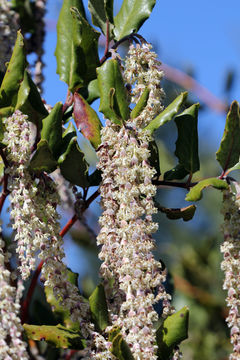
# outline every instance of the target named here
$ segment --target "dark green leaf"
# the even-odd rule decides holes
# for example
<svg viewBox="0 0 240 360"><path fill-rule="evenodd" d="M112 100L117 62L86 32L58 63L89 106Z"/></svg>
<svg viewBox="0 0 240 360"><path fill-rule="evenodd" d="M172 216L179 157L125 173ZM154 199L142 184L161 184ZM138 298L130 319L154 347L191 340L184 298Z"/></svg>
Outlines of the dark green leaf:
<svg viewBox="0 0 240 360"><path fill-rule="evenodd" d="M78 130L80 130L84 136L86 138L90 141L94 148L98 148L101 142L101 137L100 133L102 125L96 113L84 98L79 94L75 92L74 95L74 101L73 114L75 122L77 126Z"/></svg>
<svg viewBox="0 0 240 360"><path fill-rule="evenodd" d="M178 158L180 164L184 167L187 172L192 174L199 170L200 164L199 165L198 148L198 129L197 131L198 112L199 104L195 104L188 108L175 118L175 120L178 130L178 138L176 142L176 149L175 154Z"/></svg>
<svg viewBox="0 0 240 360"><path fill-rule="evenodd" d="M198 184L191 188L191 189L184 200L191 201L197 201L201 199L202 197L202 190L207 187L211 186L217 189L224 190L222 189L226 189L229 187L226 181L215 178L209 178L199 182Z"/></svg>
<svg viewBox="0 0 240 360"><path fill-rule="evenodd" d="M33 33L36 29L36 24L34 16L35 3L34 3L30 0L13 0L11 1L13 10L19 15L20 19L20 26L24 33L28 32L29 33Z"/></svg>
<svg viewBox="0 0 240 360"><path fill-rule="evenodd" d="M89 298L89 303L93 321L97 328L99 330L103 331L109 324L108 311L105 293L104 288L102 284L99 284L95 289Z"/></svg>
<svg viewBox="0 0 240 360"><path fill-rule="evenodd" d="M239 105L237 101L233 101L230 107L230 109L227 115L225 127L223 136L221 142L220 146L216 154L216 157L225 173L225 171L235 165L239 161L240 151L240 120Z"/></svg>
<svg viewBox="0 0 240 360"><path fill-rule="evenodd" d="M156 0L123 0L120 10L114 19L114 23L115 27L114 32L117 41L125 36L138 31L141 26L150 15L155 4Z"/></svg>
<svg viewBox="0 0 240 360"><path fill-rule="evenodd" d="M17 102L15 106L15 110L19 110L23 113L29 116L29 121L33 122L37 126L40 131L42 127L42 119L48 115L48 112L45 107L42 101L41 96L35 84L32 80L28 72L25 70L24 74L24 78L19 89L17 97Z"/></svg>
<svg viewBox="0 0 240 360"><path fill-rule="evenodd" d="M24 324L23 326L28 338L37 341L42 341L44 340L58 348L62 348L66 349L68 348L79 349L83 349L86 345L85 341L81 338L79 332L68 329L61 325L51 326L44 325L40 326L38 325L34 325Z"/></svg>
<svg viewBox="0 0 240 360"><path fill-rule="evenodd" d="M94 25L100 28L104 34L105 36L107 33L107 19L109 22L110 38L111 40L111 35L113 28L113 0L89 0L88 3L88 7L92 17L92 21Z"/></svg>
<svg viewBox="0 0 240 360"><path fill-rule="evenodd" d="M88 187L89 185L87 175L88 169L88 165L86 161L83 153L79 147L77 141L77 137L73 137L70 142L66 151L66 152L61 155L58 161L60 168L62 174L66 180L75 185L83 187Z"/></svg>
<svg viewBox="0 0 240 360"><path fill-rule="evenodd" d="M62 154L66 152L68 146L72 138L77 136L76 130L72 122L70 122L68 126L64 132L63 131L62 137L61 152Z"/></svg>
<svg viewBox="0 0 240 360"><path fill-rule="evenodd" d="M87 86L88 82L96 78L96 68L99 64L98 51L98 38L100 34L93 29L86 20L82 1L78 0L64 0L60 13L57 28L57 45L55 53L57 61L57 72L60 76L60 79L68 84L71 91L78 88L78 87Z"/></svg>
<svg viewBox="0 0 240 360"><path fill-rule="evenodd" d="M183 221L188 221L192 219L194 215L196 210L196 206L195 205L191 205L187 206L188 207L173 209L175 208L166 208L161 206L157 203L155 203L155 205L159 211L166 214L167 218L174 220L181 219L183 219Z"/></svg>
<svg viewBox="0 0 240 360"><path fill-rule="evenodd" d="M15 106L17 99L17 94L24 77L24 71L27 64L26 61L25 53L24 40L22 35L19 30L14 48L13 53L8 66L3 80L1 85L0 92L0 108L5 107L11 106Z"/></svg>
<svg viewBox="0 0 240 360"><path fill-rule="evenodd" d="M123 120L129 119L129 109L127 99L127 95L126 91L122 77L120 68L117 60L113 59L105 62L102 66L97 69L98 81L99 88L100 94L100 105L99 110L103 113L105 117L109 119L115 123L121 125Z"/></svg>
<svg viewBox="0 0 240 360"><path fill-rule="evenodd" d="M100 170L96 169L90 176L89 174L88 181L90 186L98 186L101 182L102 181L101 172Z"/></svg>
<svg viewBox="0 0 240 360"><path fill-rule="evenodd" d="M128 345L119 332L112 340L112 347L111 352L116 356L118 360L134 360L133 356Z"/></svg>
<svg viewBox="0 0 240 360"><path fill-rule="evenodd" d="M46 140L41 139L37 146L37 149L32 158L30 162L29 169L35 172L39 173L43 171L45 171L48 173L50 173L56 169L57 165L57 163L49 147L47 140Z"/></svg>
<svg viewBox="0 0 240 360"><path fill-rule="evenodd" d="M179 344L188 337L188 331L189 311L186 306L179 311L169 316L165 319L163 323L158 329L156 335L157 339L158 351L158 360L169 360L170 357L175 346Z"/></svg>
<svg viewBox="0 0 240 360"><path fill-rule="evenodd" d="M164 173L164 180L168 181L173 180L179 180L183 179L188 175L188 171L186 171L184 167L181 164L177 164L174 168Z"/></svg>
<svg viewBox="0 0 240 360"><path fill-rule="evenodd" d="M159 153L158 148L155 142L156 141L152 141L150 142L149 143L149 147L150 153L149 162L152 168L153 167L156 171L156 172L155 176L158 177L161 175L160 166Z"/></svg>
<svg viewBox="0 0 240 360"><path fill-rule="evenodd" d="M140 115L143 110L146 106L148 101L150 90L148 87L146 87L143 92L138 102L131 112L130 117L133 119Z"/></svg>
<svg viewBox="0 0 240 360"><path fill-rule="evenodd" d="M47 140L50 150L56 159L58 154L59 156L59 151L61 147L62 137L62 103L58 102L59 103L56 103L54 107L48 116L44 119L43 120L43 125L41 133L41 139Z"/></svg>
<svg viewBox="0 0 240 360"><path fill-rule="evenodd" d="M161 126L165 124L166 122L171 121L178 112L185 101L187 97L187 92L184 92L179 95L174 101L155 118L145 127L145 129L150 131L151 134Z"/></svg>

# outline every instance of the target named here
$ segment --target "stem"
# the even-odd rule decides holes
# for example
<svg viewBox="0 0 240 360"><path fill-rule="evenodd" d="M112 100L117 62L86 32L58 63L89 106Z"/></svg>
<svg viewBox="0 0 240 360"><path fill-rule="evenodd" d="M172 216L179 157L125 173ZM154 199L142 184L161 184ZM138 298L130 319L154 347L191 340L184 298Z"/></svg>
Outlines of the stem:
<svg viewBox="0 0 240 360"><path fill-rule="evenodd" d="M196 182L192 183L184 182L175 182L160 180L153 180L153 184L157 186L163 186L176 187L183 188L187 189L196 185L198 183Z"/></svg>
<svg viewBox="0 0 240 360"><path fill-rule="evenodd" d="M104 55L106 56L108 52L109 48L109 20L107 20L106 25L106 39L105 48Z"/></svg>
<svg viewBox="0 0 240 360"><path fill-rule="evenodd" d="M28 311L31 300L37 283L38 278L41 272L42 267L44 262L42 259L34 273L25 299L22 304L22 313L21 318L22 324L26 322L28 318ZM68 222L60 232L59 235L62 237L67 233L77 220L78 219L76 213ZM85 203L85 205L82 211L83 212L87 209L94 200L98 197L99 193L99 191L98 190L89 197L89 198Z"/></svg>

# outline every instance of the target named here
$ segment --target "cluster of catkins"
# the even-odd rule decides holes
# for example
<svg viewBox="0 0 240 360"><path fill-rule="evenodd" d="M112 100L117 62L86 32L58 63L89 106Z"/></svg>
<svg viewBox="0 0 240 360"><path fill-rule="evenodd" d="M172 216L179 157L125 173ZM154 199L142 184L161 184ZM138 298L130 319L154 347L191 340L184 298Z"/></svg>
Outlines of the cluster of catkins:
<svg viewBox="0 0 240 360"><path fill-rule="evenodd" d="M101 134L102 142L98 152L99 161L98 168L102 171L101 200L103 211L100 221L101 229L97 239L99 245L102 245L99 257L103 261L100 271L101 275L105 282L105 287L112 325L119 327L132 352L135 359L157 359L156 331L153 323L158 320L158 315L154 309L154 304L161 300L163 305L163 317L169 315L174 311L170 304L170 297L166 292L163 284L166 279L166 275L162 268L161 263L155 260L152 253L154 246L152 235L159 227L151 218L157 211L152 200L156 193L156 187L151 183L156 170L150 166L149 161L150 154L149 145L152 136L143 128L162 110L161 103L163 93L160 84L163 74L159 69L160 64L156 59L157 55L151 51L151 45L146 42L141 45L130 46L129 53L125 63L124 80L132 86L131 103L136 104L147 86L150 91L147 104L139 116L134 119L130 119L120 126L107 119Z"/></svg>
<svg viewBox="0 0 240 360"><path fill-rule="evenodd" d="M223 289L227 291L226 303L229 311L226 321L230 329L231 341L233 347L233 351L229 358L231 360L240 360L240 300L239 296L240 288L240 214L240 186L236 183L234 183L236 191L236 194L231 191L224 191L223 196L223 202L222 213L224 217L224 222L222 226L222 230L224 235L224 240L221 246L221 251L223 254L223 260L221 264L221 268L224 272L225 276L223 287Z"/></svg>

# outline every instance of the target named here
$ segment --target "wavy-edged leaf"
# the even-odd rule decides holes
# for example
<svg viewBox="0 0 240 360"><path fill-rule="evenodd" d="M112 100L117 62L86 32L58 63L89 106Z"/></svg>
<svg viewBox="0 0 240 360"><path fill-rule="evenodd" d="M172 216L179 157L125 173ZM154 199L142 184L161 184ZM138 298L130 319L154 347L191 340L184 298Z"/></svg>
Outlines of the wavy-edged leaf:
<svg viewBox="0 0 240 360"><path fill-rule="evenodd" d="M73 322L70 317L70 313L69 309L63 306L55 296L52 287L48 286L44 286L44 290L46 297L47 302L50 304L55 315L57 315L62 321L67 329L75 330L75 331L80 329L80 325L79 322ZM68 269L68 279L72 284L77 285L78 274L74 273Z"/></svg>
<svg viewBox="0 0 240 360"><path fill-rule="evenodd" d="M11 106L15 106L17 99L17 94L24 77L24 72L27 64L26 60L25 51L24 40L22 35L20 31L18 31L17 37L11 58L1 85L0 92L0 108Z"/></svg>
<svg viewBox="0 0 240 360"><path fill-rule="evenodd" d="M216 153L216 159L220 164L224 172L228 169L232 167L239 161L240 151L240 119L239 104L237 101L233 101L230 107L230 109L227 115L225 127L223 136L218 150Z"/></svg>
<svg viewBox="0 0 240 360"><path fill-rule="evenodd" d="M109 335L109 339L112 343L111 352L116 356L118 360L134 360L133 356L129 347L125 340L123 338L118 328L114 329L113 329Z"/></svg>
<svg viewBox="0 0 240 360"><path fill-rule="evenodd" d="M57 166L57 162L54 157L49 147L47 140L41 139L37 145L37 149L34 154L31 160L29 165L29 169L37 173L39 173L45 171L49 173L53 172L56 168Z"/></svg>
<svg viewBox="0 0 240 360"><path fill-rule="evenodd" d="M189 310L186 306L177 312L172 315L168 316L163 322L158 329L156 333L157 343L158 347L158 351L157 355L159 360L169 360L171 354L172 354L174 347L184 340L188 338L188 330L189 314Z"/></svg>
<svg viewBox="0 0 240 360"><path fill-rule="evenodd" d="M194 215L196 210L196 206L194 205L190 205L186 207L180 208L166 208L162 206L157 203L155 203L155 205L159 211L166 214L167 218L174 220L181 219L183 219L183 221L188 221L192 219Z"/></svg>
<svg viewBox="0 0 240 360"><path fill-rule="evenodd" d="M17 96L17 102L15 106L15 110L19 110L23 113L29 116L28 120L35 124L40 131L42 127L42 119L48 115L48 112L44 105L42 101L41 96L35 84L32 80L28 72L25 70L24 74L24 78L19 89Z"/></svg>
<svg viewBox="0 0 240 360"><path fill-rule="evenodd" d="M188 174L188 172L181 164L177 164L174 168L164 173L164 180L170 181L171 180L181 180L185 178Z"/></svg>
<svg viewBox="0 0 240 360"><path fill-rule="evenodd" d="M127 95L120 69L117 59L112 59L105 62L102 66L97 69L97 73L98 83L100 95L100 104L99 111L103 113L105 117L109 119L115 123L121 126L123 120L129 119L129 109L127 99Z"/></svg>
<svg viewBox="0 0 240 360"><path fill-rule="evenodd" d="M103 331L109 324L108 310L105 293L103 284L99 284L95 289L89 298L89 303L93 321L97 328L99 330Z"/></svg>
<svg viewBox="0 0 240 360"><path fill-rule="evenodd" d="M88 85L87 89L88 93L86 99L89 104L90 104L95 100L100 97L100 94L98 85L98 81L97 79L93 79Z"/></svg>
<svg viewBox="0 0 240 360"><path fill-rule="evenodd" d="M83 153L79 147L77 141L77 137L73 137L69 143L66 152L61 155L58 160L58 163L60 167L61 173L64 177L67 180L72 184L80 186L84 188L89 186L87 172L88 174L88 165L86 161Z"/></svg>
<svg viewBox="0 0 240 360"><path fill-rule="evenodd" d="M198 119L198 112L199 104L194 104L182 112L180 115L176 116L175 120L178 130L178 137L176 142L176 146L175 155L178 157L180 165L182 165L188 173L192 174L199 170L200 166L198 152L198 131L197 127Z"/></svg>
<svg viewBox="0 0 240 360"><path fill-rule="evenodd" d="M96 78L96 68L99 64L98 51L98 38L100 34L92 28L86 19L82 1L78 0L64 0L60 13L57 26L57 44L55 54L57 61L57 73L60 75L60 79L69 85L70 90L73 90L88 84L88 82Z"/></svg>
<svg viewBox="0 0 240 360"><path fill-rule="evenodd" d="M130 117L133 119L140 115L143 110L146 106L149 98L150 89L147 87L146 87L143 92L141 96L136 105L131 112Z"/></svg>
<svg viewBox="0 0 240 360"><path fill-rule="evenodd" d="M84 136L86 138L90 141L94 148L98 148L101 142L101 137L100 133L102 125L99 119L97 114L94 110L83 97L79 94L75 92L74 95L74 99L73 116L78 129Z"/></svg>
<svg viewBox="0 0 240 360"><path fill-rule="evenodd" d="M56 159L58 154L59 156L60 147L61 149L62 135L62 108L63 106L61 102L57 102L50 113L47 117L43 119L43 124L41 134L41 139L47 140L50 150Z"/></svg>
<svg viewBox="0 0 240 360"><path fill-rule="evenodd" d="M137 32L142 25L149 17L156 2L156 0L123 0L120 10L114 19L114 26L115 24L114 33L117 40L118 40L134 32Z"/></svg>
<svg viewBox="0 0 240 360"><path fill-rule="evenodd" d="M190 201L197 201L201 199L202 197L202 192L205 188L210 186L217 189L224 190L222 189L227 189L229 186L226 181L218 179L219 178L209 178L199 182L197 185L193 186L186 196L185 200Z"/></svg>
<svg viewBox="0 0 240 360"><path fill-rule="evenodd" d="M112 35L113 27L113 0L89 0L88 3L88 8L91 14L92 18L92 22L93 24L101 29L104 35L108 34L107 33L107 20L109 21L110 39L112 38L111 33Z"/></svg>
<svg viewBox="0 0 240 360"><path fill-rule="evenodd" d="M78 349L82 349L86 346L86 342L80 336L79 332L68 329L63 326L59 324L55 326L50 326L44 325L40 326L38 325L34 325L24 324L23 326L28 338L37 341L46 341L51 344L58 348L62 348L67 349L67 348Z"/></svg>
<svg viewBox="0 0 240 360"><path fill-rule="evenodd" d="M156 117L145 127L145 131L146 130L150 131L151 134L161 126L168 122L169 121L171 121L178 112L185 101L187 97L188 92L183 92Z"/></svg>

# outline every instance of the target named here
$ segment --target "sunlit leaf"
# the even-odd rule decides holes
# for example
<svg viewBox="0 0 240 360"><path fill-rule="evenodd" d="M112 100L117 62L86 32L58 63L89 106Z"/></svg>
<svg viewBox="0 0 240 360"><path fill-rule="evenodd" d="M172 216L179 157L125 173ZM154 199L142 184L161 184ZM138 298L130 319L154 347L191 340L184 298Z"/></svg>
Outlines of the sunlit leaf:
<svg viewBox="0 0 240 360"><path fill-rule="evenodd" d="M117 14L114 19L114 26L115 24L114 32L116 39L119 40L125 36L138 31L141 26L150 15L155 4L156 0L123 0L120 10Z"/></svg>
<svg viewBox="0 0 240 360"><path fill-rule="evenodd" d="M111 40L111 35L113 28L113 0L89 0L88 3L88 7L90 12L92 16L92 21L94 25L100 28L105 36L107 33L107 19L109 22L110 38Z"/></svg>
<svg viewBox="0 0 240 360"><path fill-rule="evenodd" d="M146 106L148 101L150 90L148 87L146 87L143 92L141 96L136 105L131 112L130 117L133 119L140 115L143 110Z"/></svg>
<svg viewBox="0 0 240 360"><path fill-rule="evenodd" d="M201 199L202 197L202 192L205 188L210 186L221 190L226 189L229 187L226 181L215 178L209 178L199 182L198 184L191 188L191 189L184 200L191 201L197 201Z"/></svg>
<svg viewBox="0 0 240 360"><path fill-rule="evenodd" d="M117 60L112 59L105 62L102 66L97 69L99 90L100 94L100 105L99 109L104 115L104 116L117 124L121 125L123 120L128 120L130 115L129 111L127 99L127 95L126 91L122 77L120 68Z"/></svg>
<svg viewBox="0 0 240 360"><path fill-rule="evenodd" d="M104 330L109 324L108 310L104 288L102 284L99 284L95 289L89 298L89 303L93 321L99 330Z"/></svg>
<svg viewBox="0 0 240 360"><path fill-rule="evenodd" d="M187 97L187 92L183 92L185 93L182 93L156 117L144 128L152 133L160 127L169 121L171 121L178 112L179 112L182 105L185 101Z"/></svg>

